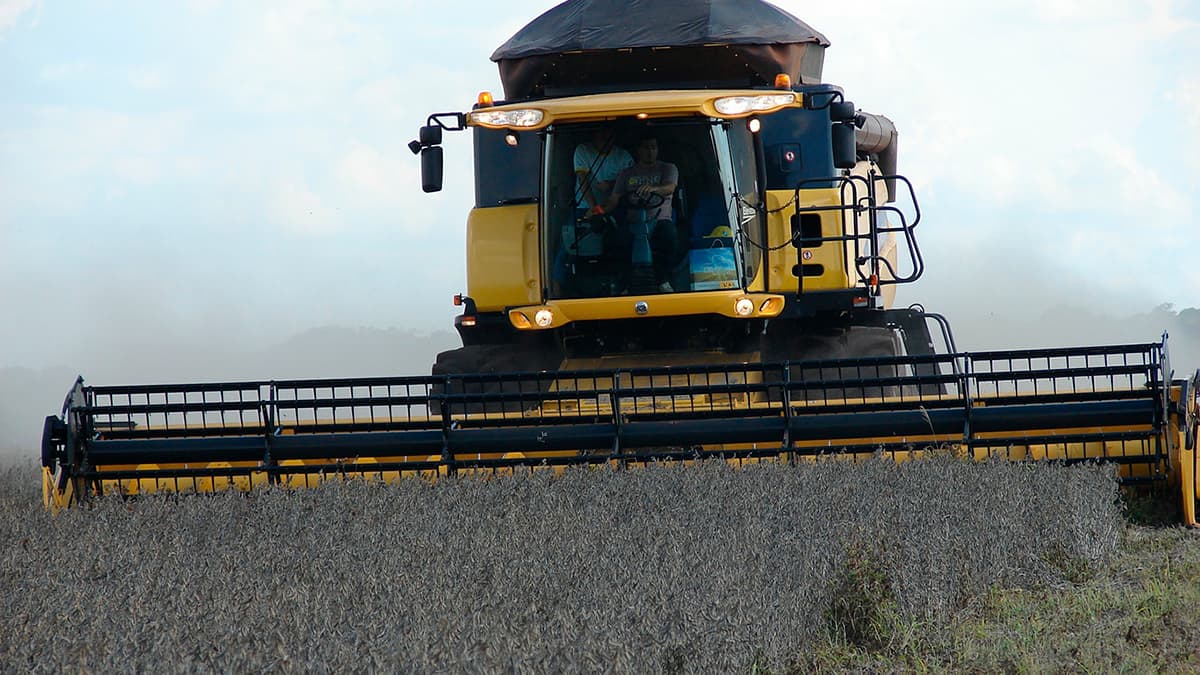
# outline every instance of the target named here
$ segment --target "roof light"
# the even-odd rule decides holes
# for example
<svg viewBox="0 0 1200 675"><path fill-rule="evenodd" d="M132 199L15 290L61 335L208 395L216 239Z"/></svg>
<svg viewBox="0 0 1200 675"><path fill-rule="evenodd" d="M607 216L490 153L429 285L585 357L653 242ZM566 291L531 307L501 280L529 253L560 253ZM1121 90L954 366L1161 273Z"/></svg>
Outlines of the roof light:
<svg viewBox="0 0 1200 675"><path fill-rule="evenodd" d="M791 80L790 75L784 73L780 73L775 76L774 87L777 89L791 89Z"/></svg>
<svg viewBox="0 0 1200 675"><path fill-rule="evenodd" d="M477 105L481 107L490 106L494 104L493 95L488 91L481 91L477 98Z"/></svg>
<svg viewBox="0 0 1200 675"><path fill-rule="evenodd" d="M730 116L738 116L758 112L770 111L795 103L795 93L790 93L769 94L750 96L734 96L718 98L714 102L714 107L719 114Z"/></svg>
<svg viewBox="0 0 1200 675"><path fill-rule="evenodd" d="M536 109L514 109L510 110L495 110L475 111L470 113L469 117L472 122L481 126L494 128L515 127L534 127L542 122L544 115L543 111Z"/></svg>

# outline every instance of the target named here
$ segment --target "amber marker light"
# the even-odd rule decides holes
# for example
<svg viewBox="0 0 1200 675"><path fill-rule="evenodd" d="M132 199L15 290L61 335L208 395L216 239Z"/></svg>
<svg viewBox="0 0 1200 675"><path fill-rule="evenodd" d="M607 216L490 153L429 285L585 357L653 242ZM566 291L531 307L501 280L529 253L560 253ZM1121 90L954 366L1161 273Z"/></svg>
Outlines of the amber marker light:
<svg viewBox="0 0 1200 675"><path fill-rule="evenodd" d="M511 323L518 329L528 329L532 328L532 324L529 318L524 314L518 311L512 311L509 315Z"/></svg>
<svg viewBox="0 0 1200 675"><path fill-rule="evenodd" d="M785 73L780 73L775 76L774 87L777 89L790 89L792 84L790 76Z"/></svg>
<svg viewBox="0 0 1200 675"><path fill-rule="evenodd" d="M490 106L494 104L494 100L493 95L487 91L483 91L478 94L477 101L477 105L482 106Z"/></svg>
<svg viewBox="0 0 1200 675"><path fill-rule="evenodd" d="M773 297L763 301L759 309L760 314L771 316L776 315L783 309L783 298Z"/></svg>

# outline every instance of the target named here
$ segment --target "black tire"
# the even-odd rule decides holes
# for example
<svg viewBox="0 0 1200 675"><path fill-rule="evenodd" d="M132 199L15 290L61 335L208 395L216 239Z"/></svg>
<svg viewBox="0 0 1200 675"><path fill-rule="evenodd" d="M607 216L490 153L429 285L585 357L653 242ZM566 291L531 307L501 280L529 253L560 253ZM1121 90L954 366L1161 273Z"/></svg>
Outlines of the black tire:
<svg viewBox="0 0 1200 675"><path fill-rule="evenodd" d="M432 370L434 376L446 376L444 382L436 382L431 389L432 398L429 406L431 415L440 415L443 411L441 397L446 394L479 394L479 400L462 400L450 402L448 412L453 415L462 414L521 412L535 408L540 404L540 394L548 390L554 379L553 373L561 361L561 356L554 350L514 344L488 344L467 346L439 354Z"/></svg>
<svg viewBox="0 0 1200 675"><path fill-rule="evenodd" d="M43 467L48 468L52 471L56 470L61 447L67 442L67 424L55 416L47 416L44 421L41 449L41 462Z"/></svg>
<svg viewBox="0 0 1200 675"><path fill-rule="evenodd" d="M834 403L855 399L899 396L900 388L893 384L879 381L898 376L895 364L872 362L874 357L894 357L900 353L898 335L890 328L853 326L826 331L772 337L764 353L767 361L789 361L789 379L794 383L808 383L810 387L793 389L792 399ZM813 361L850 360L855 363L824 367L810 365ZM819 383L837 381L845 382L830 387L810 386ZM776 372L772 378L782 378L782 372Z"/></svg>

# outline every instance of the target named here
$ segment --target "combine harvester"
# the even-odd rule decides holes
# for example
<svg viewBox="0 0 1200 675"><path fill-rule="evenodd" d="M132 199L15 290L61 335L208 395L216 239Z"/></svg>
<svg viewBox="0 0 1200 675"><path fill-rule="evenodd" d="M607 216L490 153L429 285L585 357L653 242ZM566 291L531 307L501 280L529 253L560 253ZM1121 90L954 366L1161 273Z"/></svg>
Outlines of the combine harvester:
<svg viewBox="0 0 1200 675"><path fill-rule="evenodd" d="M471 130L475 155L475 203L467 222L467 293L454 299L464 310L454 321L464 346L440 355L429 376L138 386L74 386L59 417L47 417L42 450L46 504L59 509L98 494L206 491L271 484L301 487L346 474L388 480L541 467L726 459L732 461L805 461L821 455L910 457L936 445L973 458L1116 462L1123 483L1155 485L1179 495L1184 521L1195 524L1197 380L1173 380L1165 343L959 353L946 320L919 307L893 308L895 288L919 278L924 268L915 233L921 215L911 183L897 172L897 132L891 120L856 109L840 88L820 81L827 39L788 13L760 0L704 0L645 3L569 0L535 19L496 51L506 101L481 93L472 111L433 114L410 146L420 157L425 192L442 189L443 132Z"/></svg>

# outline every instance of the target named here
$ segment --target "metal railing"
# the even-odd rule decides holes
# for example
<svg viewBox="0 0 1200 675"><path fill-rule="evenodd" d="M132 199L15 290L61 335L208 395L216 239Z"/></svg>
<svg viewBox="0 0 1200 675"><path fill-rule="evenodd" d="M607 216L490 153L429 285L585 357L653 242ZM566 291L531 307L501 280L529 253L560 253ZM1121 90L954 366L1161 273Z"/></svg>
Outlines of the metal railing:
<svg viewBox="0 0 1200 675"><path fill-rule="evenodd" d="M924 262L914 231L921 219L920 207L911 182L903 175L883 175L872 172L865 176L846 176L804 180L796 185L791 203L794 207L794 217L798 219L801 214L835 212L840 215L841 235L804 236L799 230L794 232L791 242L798 250L827 243L840 243L843 250L843 257L854 261L858 281L866 287L874 279L876 285L902 284L916 281L924 273ZM910 268L909 274L902 274L878 249L880 235L897 234L902 239ZM840 204L801 206L801 191L809 187L837 184ZM904 209L885 203L881 205L876 187L879 181L903 185L912 209L911 217ZM887 215L894 216L899 222L895 225L887 225ZM868 272L864 274L863 266L868 266ZM866 225L865 231L860 226L864 221ZM802 274L800 280L802 290L803 278Z"/></svg>
<svg viewBox="0 0 1200 675"><path fill-rule="evenodd" d="M979 457L999 454L1011 459L1108 460L1132 467L1122 473L1126 481L1161 480L1167 473L1162 344L1133 345L711 366L636 368L609 370L137 386L86 386L78 382L64 410L65 435L52 446L51 463L62 481L77 477L88 481L264 474L272 481L289 474L366 471L454 471L592 463L666 461L712 457L795 459L823 454L904 453L940 445Z"/></svg>

